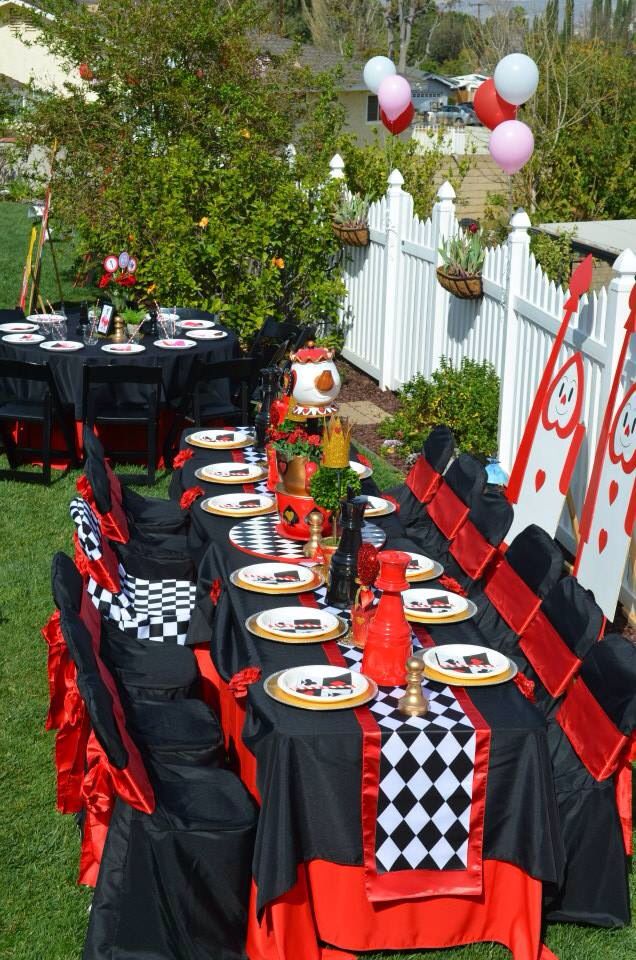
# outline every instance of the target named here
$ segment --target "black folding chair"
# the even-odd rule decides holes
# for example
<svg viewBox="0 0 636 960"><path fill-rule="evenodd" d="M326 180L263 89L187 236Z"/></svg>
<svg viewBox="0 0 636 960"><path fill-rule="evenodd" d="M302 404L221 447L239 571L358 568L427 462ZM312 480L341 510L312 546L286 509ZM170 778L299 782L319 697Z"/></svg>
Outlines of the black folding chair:
<svg viewBox="0 0 636 960"><path fill-rule="evenodd" d="M242 357L238 359L208 363L196 359L193 365L188 390L183 395L175 411L175 416L164 445L164 459L167 465L171 466L177 434L186 420L202 425L213 419L223 419L224 423L247 424L250 420L250 399L256 382L258 367L252 357ZM215 384L223 388L229 380L229 399L223 399L214 394Z"/></svg>
<svg viewBox="0 0 636 960"><path fill-rule="evenodd" d="M110 365L105 367L85 365L83 369L83 422L92 428L97 424L112 424L120 427L146 424L147 434L147 444L145 449L108 450L107 455L112 458L147 460L147 476L119 474L120 479L137 483L154 484L156 471L158 422L162 383L162 372L159 366ZM117 396L117 388L129 386L134 396L133 400L121 402Z"/></svg>
<svg viewBox="0 0 636 960"><path fill-rule="evenodd" d="M31 483L42 483L49 486L51 479L51 464L53 456L65 456L74 467L78 465L73 434L73 408L63 404L49 366L45 364L0 358L0 430L10 469L0 470L0 477ZM16 443L8 425L10 423L40 423L42 431L42 443L40 447L23 446ZM20 463L30 459L34 453L42 458L42 473L36 473L17 469ZM64 450L52 448L52 429L55 422L59 423L66 446Z"/></svg>
<svg viewBox="0 0 636 960"><path fill-rule="evenodd" d="M289 345L292 351L297 350L308 341L315 338L315 328L306 325L302 326L286 322L281 322L268 318L257 332L247 354L257 362L259 367L272 366L272 358L278 353L283 343Z"/></svg>

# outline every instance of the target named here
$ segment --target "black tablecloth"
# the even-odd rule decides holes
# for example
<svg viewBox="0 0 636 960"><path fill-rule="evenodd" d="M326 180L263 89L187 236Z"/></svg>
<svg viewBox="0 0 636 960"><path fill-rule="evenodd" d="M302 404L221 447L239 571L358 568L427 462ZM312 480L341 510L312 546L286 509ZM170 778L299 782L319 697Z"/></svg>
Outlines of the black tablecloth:
<svg viewBox="0 0 636 960"><path fill-rule="evenodd" d="M184 350L167 350L156 347L153 340L160 338L145 337L140 341L146 347L145 352L128 356L118 356L104 351L100 348L109 341L102 341L95 345L87 345L77 352L52 354L41 349L39 345L10 344L0 338L0 356L19 360L49 364L63 403L74 406L76 420L82 420L82 394L83 366L87 364L104 366L118 365L161 366L163 373L164 399L173 401L182 395L188 384L194 359L199 358L207 362L215 362L230 359L238 354L238 342L234 333L228 330L228 336L219 340L197 342L195 347ZM145 401L145 393L141 393L131 384L117 386L117 398L119 403L137 403ZM21 399L39 399L38 384L13 384ZM79 340L73 321L69 321L68 339Z"/></svg>
<svg viewBox="0 0 636 960"><path fill-rule="evenodd" d="M262 801L254 864L259 909L295 885L297 864L314 858L346 865L362 865L361 802L362 731L353 711L314 714L271 701L259 681L249 686L243 741L256 758L258 787ZM535 878L551 884L559 882L564 862L545 723L541 715L511 683L468 692L474 705L492 729L484 827L483 857L513 863ZM192 526L199 529L211 546L200 564L198 595L189 633L191 644L212 637L211 652L217 671L226 682L247 666L261 667L262 678L290 666L329 662L322 645L283 645L260 639L247 632L244 619L256 612L281 606L281 599L240 590L228 583L228 574L250 560L227 541L227 533L233 522L204 513L196 503L192 508ZM488 643L469 621L430 629L435 643L466 641ZM173 491L199 483L192 474L202 461L218 460L216 451L198 451L173 481ZM210 587L217 579L225 585L215 607L209 596ZM283 605L296 605L298 599L287 595Z"/></svg>

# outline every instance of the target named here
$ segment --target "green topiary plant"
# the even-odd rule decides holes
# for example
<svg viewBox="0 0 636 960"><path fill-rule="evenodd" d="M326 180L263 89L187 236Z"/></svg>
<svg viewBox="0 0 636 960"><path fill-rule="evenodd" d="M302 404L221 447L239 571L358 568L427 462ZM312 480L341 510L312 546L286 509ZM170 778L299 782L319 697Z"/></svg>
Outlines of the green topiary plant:
<svg viewBox="0 0 636 960"><path fill-rule="evenodd" d="M453 431L459 450L485 458L496 454L499 399L499 380L492 365L486 361L479 363L464 357L458 369L448 358L442 357L438 368L429 380L418 374L399 391L400 406L397 413L383 421L379 426L381 436L399 441L399 451L405 455L419 451L430 430L437 424L445 424Z"/></svg>
<svg viewBox="0 0 636 960"><path fill-rule="evenodd" d="M350 468L339 470L332 468L321 466L312 477L310 483L310 493L316 504L332 514L333 532L334 539L337 535L337 514L341 500L349 488L356 495L361 491L361 480L357 473Z"/></svg>

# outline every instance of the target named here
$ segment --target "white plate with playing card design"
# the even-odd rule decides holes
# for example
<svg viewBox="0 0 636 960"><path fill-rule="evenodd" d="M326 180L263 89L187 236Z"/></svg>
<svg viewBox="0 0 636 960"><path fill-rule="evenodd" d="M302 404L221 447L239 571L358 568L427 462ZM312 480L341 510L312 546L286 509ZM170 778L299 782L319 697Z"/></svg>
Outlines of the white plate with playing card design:
<svg viewBox="0 0 636 960"><path fill-rule="evenodd" d="M342 667L323 664L289 668L278 677L278 686L288 695L313 702L345 701L354 699L365 693L368 688L368 682L364 674Z"/></svg>
<svg viewBox="0 0 636 960"><path fill-rule="evenodd" d="M84 348L84 344L78 341L62 340L56 340L54 341L47 341L40 344L40 348L52 352L73 352L78 351Z"/></svg>
<svg viewBox="0 0 636 960"><path fill-rule="evenodd" d="M265 631L281 637L288 637L297 636L303 639L323 637L331 634L339 629L340 621L338 617L328 611L317 609L305 609L298 606L293 607L284 607L263 611L256 617L256 625Z"/></svg>
<svg viewBox="0 0 636 960"><path fill-rule="evenodd" d="M414 582L434 579L443 573L443 566L439 563L432 560L428 557L419 553L407 552L410 559L406 572L406 579L410 582Z"/></svg>
<svg viewBox="0 0 636 960"><path fill-rule="evenodd" d="M0 331L7 333L24 333L35 332L39 327L35 324L24 322L11 322L9 323L0 324Z"/></svg>
<svg viewBox="0 0 636 960"><path fill-rule="evenodd" d="M364 497L367 503L364 513L365 518L384 516L393 513L396 509L395 504L385 498L368 495Z"/></svg>
<svg viewBox="0 0 636 960"><path fill-rule="evenodd" d="M195 476L199 479L208 482L227 484L250 483L263 479L268 473L261 464L228 462L224 463L213 464L202 467L195 471Z"/></svg>
<svg viewBox="0 0 636 960"><path fill-rule="evenodd" d="M197 340L216 340L224 338L228 336L227 331L216 329L200 329L196 330L188 330L188 337Z"/></svg>
<svg viewBox="0 0 636 960"><path fill-rule="evenodd" d="M184 350L197 346L194 340L182 338L165 338L154 341L155 346L162 349L173 350Z"/></svg>
<svg viewBox="0 0 636 960"><path fill-rule="evenodd" d="M446 590L422 588L414 588L404 591L402 595L405 613L409 619L431 622L447 620L451 618L462 617L468 612L469 601L464 597Z"/></svg>
<svg viewBox="0 0 636 960"><path fill-rule="evenodd" d="M273 498L260 494L246 494L228 493L205 499L201 503L201 508L206 512L222 516L237 517L247 517L263 515L276 511L276 502Z"/></svg>
<svg viewBox="0 0 636 960"><path fill-rule="evenodd" d="M101 347L101 350L105 352L117 355L137 354L145 351L145 346L141 344L129 342L130 343L120 343L106 344Z"/></svg>
<svg viewBox="0 0 636 960"><path fill-rule="evenodd" d="M424 663L431 669L452 679L470 678L475 679L482 678L493 679L507 673L510 668L510 659L498 651L478 645L470 644L445 644L424 650L422 657Z"/></svg>
<svg viewBox="0 0 636 960"><path fill-rule="evenodd" d="M186 442L193 446L209 449L230 449L248 446L254 444L254 436L246 431L232 428L214 429L199 431L191 434L186 438Z"/></svg>
<svg viewBox="0 0 636 960"><path fill-rule="evenodd" d="M8 343L15 344L25 344L25 345L41 343L45 339L41 334L27 332L25 333L16 333L8 334L2 337L2 340Z"/></svg>
<svg viewBox="0 0 636 960"><path fill-rule="evenodd" d="M278 563L266 562L249 565L241 568L230 575L230 579L233 584L247 590L271 594L285 594L298 593L316 589L324 583L324 578L316 570L293 563Z"/></svg>

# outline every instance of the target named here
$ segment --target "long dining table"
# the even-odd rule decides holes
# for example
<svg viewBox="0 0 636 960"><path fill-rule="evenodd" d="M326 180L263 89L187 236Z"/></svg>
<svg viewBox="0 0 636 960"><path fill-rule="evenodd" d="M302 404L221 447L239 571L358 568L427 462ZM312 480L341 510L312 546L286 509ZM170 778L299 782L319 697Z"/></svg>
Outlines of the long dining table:
<svg viewBox="0 0 636 960"><path fill-rule="evenodd" d="M254 635L245 623L252 614L282 606L329 610L324 586L309 593L280 597L250 592L230 582L231 573L260 557L273 558L272 545L248 544L235 533L239 521L207 513L201 496L191 504L190 544L200 565L197 597L187 641L203 650L209 693L220 715L229 757L260 807L255 853L247 949L250 960L343 960L361 951L442 948L483 941L497 941L510 949L515 960L547 960L554 955L542 944L542 901L545 886L558 883L565 865L544 718L513 682L476 689L426 681L430 712L424 717L406 718L396 710L403 688L380 687L375 699L357 709L315 712L279 703L268 694L264 681L285 668L324 664L358 672L363 654L346 638L310 644L276 642ZM197 486L208 496L234 489L202 481L194 473L202 466L228 460L228 452L190 447L188 429L181 438L182 458L172 480L171 495L178 499ZM460 623L435 626L414 625L413 644L426 648L466 639ZM388 545L405 545L395 515L379 521ZM262 454L250 448L233 452L233 461L258 462ZM376 492L372 478L365 482L365 492Z"/></svg>

